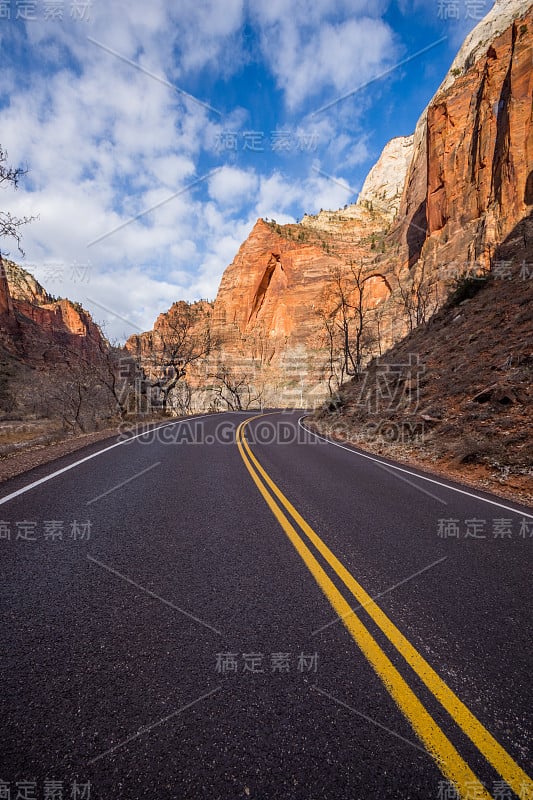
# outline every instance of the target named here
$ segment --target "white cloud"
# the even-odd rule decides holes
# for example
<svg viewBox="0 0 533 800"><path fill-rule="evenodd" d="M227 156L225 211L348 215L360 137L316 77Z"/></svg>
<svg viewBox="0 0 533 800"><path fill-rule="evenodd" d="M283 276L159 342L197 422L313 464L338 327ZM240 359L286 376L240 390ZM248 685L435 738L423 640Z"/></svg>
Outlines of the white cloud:
<svg viewBox="0 0 533 800"><path fill-rule="evenodd" d="M11 98L2 111L1 144L8 149L11 163L29 164L30 173L18 192L9 196L9 210L19 215L39 213L39 220L23 230L28 265L52 292L82 300L83 284L71 275L74 264L89 264L90 296L146 329L152 325L156 315L178 298L194 294L194 271L203 260L194 243L202 226L202 210L191 187L201 176L197 162L208 136L213 142L221 120L199 105L90 42L90 36L163 77L183 75L190 66L201 67L220 54L228 38L238 31L242 21L242 2L235 0L221 5L213 0L182 2L175 10L162 0L147 5L139 0L121 0L108 7L94 5L92 23L75 22L65 17L64 24L40 22L26 25L30 48L51 61L49 70L29 73L24 84L16 81L16 69L3 70L0 91ZM107 313L108 331L115 337L125 333L123 322ZM47 261L62 265L60 279L51 283ZM137 221L122 227L134 216L171 197L177 195ZM87 244L117 228L116 232L87 249ZM106 318L106 313L94 305L95 319ZM180 58L177 62L172 49L179 44Z"/></svg>
<svg viewBox="0 0 533 800"><path fill-rule="evenodd" d="M219 203L227 207L241 207L245 202L249 204L257 189L258 181L257 177L254 171L250 170L244 170L229 166L223 166L209 181L209 193L210 197Z"/></svg>
<svg viewBox="0 0 533 800"><path fill-rule="evenodd" d="M210 61L217 60L219 68L228 69L233 57L234 65L240 63L239 53L236 48L224 47L224 40L234 36L242 26L244 14L244 5L243 0L187 0L180 0L173 19L180 29L179 41L183 55L182 63L185 70L200 68Z"/></svg>
<svg viewBox="0 0 533 800"><path fill-rule="evenodd" d="M181 155L169 153L154 160L152 164L152 170L153 174L161 183L171 187L181 184L184 178L188 178L194 174L195 168L194 162L189 158Z"/></svg>
<svg viewBox="0 0 533 800"><path fill-rule="evenodd" d="M264 3L260 0L251 0L252 12L261 29L263 52L280 87L284 90L288 106L292 109L300 108L304 101L317 96L326 88L337 94L351 91L372 77L396 56L393 31L380 17L386 2L345 2L298 0L292 4L289 13L283 0Z"/></svg>
<svg viewBox="0 0 533 800"><path fill-rule="evenodd" d="M223 272L260 215L288 223L304 212L338 207L353 199L341 185L350 181L337 175L331 180L314 172L301 153L297 153L300 180L273 168L274 160L257 161L253 169L227 164L202 184L194 185L211 168L203 162L207 154L213 159L218 133L244 127L248 112L238 107L222 118L87 40L88 35L186 90L210 63L223 75L237 69L248 55L239 43L245 12L243 0L184 0L172 6L167 0L118 0L111 5L93 4L93 22L27 24L28 44L49 67L28 72L22 84L16 68L7 65L0 76L0 98L10 95L10 103L2 108L1 144L8 149L11 162L27 164L31 171L18 192L9 196L9 209L19 215L38 213L41 218L23 231L28 264L49 291L83 301L114 339L135 330L119 318L124 317L143 330L151 327L157 315L178 298L214 297ZM260 27L265 56L289 103L295 106L326 89L344 91L387 60L392 42L391 31L379 18L382 3L369 0L294 0L289 9L286 0L248 0L252 18ZM297 130L316 134L321 148L331 141L327 159L339 163L341 175L367 157L365 141L337 135L339 122L322 117ZM60 279L50 280L46 264L51 261L64 265ZM74 265L89 265L87 285L75 275ZM132 218L155 206L159 206L136 221Z"/></svg>

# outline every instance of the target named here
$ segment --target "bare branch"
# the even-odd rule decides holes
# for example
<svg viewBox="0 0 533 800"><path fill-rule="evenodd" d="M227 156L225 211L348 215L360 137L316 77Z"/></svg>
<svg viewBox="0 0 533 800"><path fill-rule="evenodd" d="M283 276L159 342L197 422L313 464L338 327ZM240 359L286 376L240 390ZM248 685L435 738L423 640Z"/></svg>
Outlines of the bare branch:
<svg viewBox="0 0 533 800"><path fill-rule="evenodd" d="M38 217L32 216L17 217L6 211L0 211L0 238L11 238L15 239L19 253L24 257L24 252L21 247L21 236L19 228L24 225L35 220ZM15 168L7 164L8 154L0 144L0 186L7 184L16 189L21 177L27 174L27 169L19 167Z"/></svg>
<svg viewBox="0 0 533 800"><path fill-rule="evenodd" d="M161 393L163 409L167 410L170 396L180 380L186 376L189 369L195 362L206 357L212 349L209 315L202 309L181 301L174 304L166 315L163 322L155 331L153 351L154 355L153 366L159 373L151 385Z"/></svg>
<svg viewBox="0 0 533 800"><path fill-rule="evenodd" d="M217 381L214 387L215 394L225 405L228 410L235 411L247 410L252 407L260 405L263 394L263 389L258 389L253 383L248 373L238 373L226 367L222 367L216 372L208 376Z"/></svg>

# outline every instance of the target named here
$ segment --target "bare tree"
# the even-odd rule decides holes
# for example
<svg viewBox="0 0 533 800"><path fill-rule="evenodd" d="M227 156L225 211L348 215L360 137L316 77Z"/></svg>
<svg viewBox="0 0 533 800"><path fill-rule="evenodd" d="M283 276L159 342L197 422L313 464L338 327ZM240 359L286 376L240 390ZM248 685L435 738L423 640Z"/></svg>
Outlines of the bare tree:
<svg viewBox="0 0 533 800"><path fill-rule="evenodd" d="M250 375L246 373L239 373L234 371L227 367L222 367L215 373L209 376L217 381L214 387L215 395L225 405L228 410L236 411L247 410L252 407L260 405L263 394L263 390L257 388L254 384Z"/></svg>
<svg viewBox="0 0 533 800"><path fill-rule="evenodd" d="M180 300L172 306L166 316L164 325L156 331L156 340L154 344L154 365L160 374L152 384L161 394L163 411L168 409L169 397L179 380L185 377L191 365L208 355L212 347L209 316L198 308Z"/></svg>
<svg viewBox="0 0 533 800"><path fill-rule="evenodd" d="M124 355L120 349L111 347L103 338L98 344L98 348L85 352L73 346L69 336L65 335L57 338L45 353L47 361L56 362L57 366L50 374L43 392L42 402L46 405L46 411L61 419L65 428L75 431L85 432L96 429L102 421L124 420L129 411L138 411L135 395L138 368L133 359Z"/></svg>
<svg viewBox="0 0 533 800"><path fill-rule="evenodd" d="M363 357L370 352L373 344L373 338L368 321L374 311L367 306L366 297L367 281L375 275L368 273L365 269L362 262L356 266L352 261L350 268L352 287L352 291L351 295L355 320L355 328L353 349L355 357L355 374L360 374L362 370ZM351 362L354 362L353 356L351 356Z"/></svg>
<svg viewBox="0 0 533 800"><path fill-rule="evenodd" d="M328 366L329 370L328 385L331 395L335 383L337 389L346 377L359 375L362 371L364 361L371 352L375 343L375 334L371 321L375 311L368 304L367 282L371 278L382 276L369 271L362 262L358 264L351 262L348 268L340 266L333 269L325 294L323 307L318 312L323 322L328 350Z"/></svg>
<svg viewBox="0 0 533 800"><path fill-rule="evenodd" d="M6 211L0 211L0 238L11 238L15 239L19 252L24 255L21 245L21 234L19 228L23 225L35 220L37 217L17 217ZM0 146L0 187L4 187L5 184L9 185L15 189L18 187L19 180L27 173L27 169L9 166L8 161L8 153Z"/></svg>
<svg viewBox="0 0 533 800"><path fill-rule="evenodd" d="M118 415L123 421L129 412L142 413L143 410L149 413L151 409L149 393L150 385L143 371L138 362L121 348L109 345L102 337L99 346L100 356L95 365L86 364L86 369L92 369L97 383L107 390L107 402L110 406L114 414Z"/></svg>
<svg viewBox="0 0 533 800"><path fill-rule="evenodd" d="M326 309L319 309L317 312L322 322L325 336L325 345L327 349L327 382L329 395L332 397L336 395L345 378L344 368L345 360L339 357L340 350L339 333L334 319Z"/></svg>
<svg viewBox="0 0 533 800"><path fill-rule="evenodd" d="M394 271L398 287L399 303L408 325L410 332L419 325L425 323L438 307L438 293L437 282L427 275L426 263L422 260L417 262L411 270L398 268Z"/></svg>
<svg viewBox="0 0 533 800"><path fill-rule="evenodd" d="M375 339L378 350L378 354L381 358L383 354L384 340L384 333L383 328L386 317L385 309L383 303L376 307L374 311L375 333Z"/></svg>
<svg viewBox="0 0 533 800"><path fill-rule="evenodd" d="M193 407L193 390L190 384L184 379L179 381L174 392L173 400L175 409L181 415L187 415L192 413Z"/></svg>

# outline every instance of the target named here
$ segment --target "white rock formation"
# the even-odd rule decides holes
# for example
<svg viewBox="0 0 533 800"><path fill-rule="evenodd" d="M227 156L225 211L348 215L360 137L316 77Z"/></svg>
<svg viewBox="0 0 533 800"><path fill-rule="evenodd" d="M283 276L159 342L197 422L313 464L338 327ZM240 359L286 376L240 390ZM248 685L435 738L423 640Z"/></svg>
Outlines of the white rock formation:
<svg viewBox="0 0 533 800"><path fill-rule="evenodd" d="M13 299L25 301L32 303L43 304L50 302L50 296L46 291L30 273L15 263L9 260L3 259L4 266L10 293Z"/></svg>
<svg viewBox="0 0 533 800"><path fill-rule="evenodd" d="M305 214L300 223L307 227L322 231L337 232L339 227L339 223L355 220L362 220L366 218L368 212L364 208L356 206L358 204L351 204L342 209L330 211L321 211L315 215L311 215Z"/></svg>
<svg viewBox="0 0 533 800"><path fill-rule="evenodd" d="M358 205L369 204L391 218L395 216L398 210L407 172L412 159L414 135L404 137L397 137L388 142L384 148L378 161L367 176L358 198Z"/></svg>

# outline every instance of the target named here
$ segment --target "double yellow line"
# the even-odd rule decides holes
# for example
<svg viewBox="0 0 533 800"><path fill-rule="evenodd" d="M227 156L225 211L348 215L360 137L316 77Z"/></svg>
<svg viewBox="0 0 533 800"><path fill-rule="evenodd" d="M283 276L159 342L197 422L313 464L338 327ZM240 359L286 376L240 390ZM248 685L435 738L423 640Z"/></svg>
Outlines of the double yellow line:
<svg viewBox="0 0 533 800"><path fill-rule="evenodd" d="M448 738L432 717L335 585L293 524L297 525L303 535L316 549L354 597L452 718L507 784L519 797L523 795L524 787L531 787L531 779L447 685L379 607L302 517L266 472L253 453L245 437L245 428L262 414L242 422L237 430L236 438L240 454L256 486L284 531L352 637L383 683L446 778L454 783L461 797L471 796L473 784L477 787L477 799L490 800L491 796Z"/></svg>

